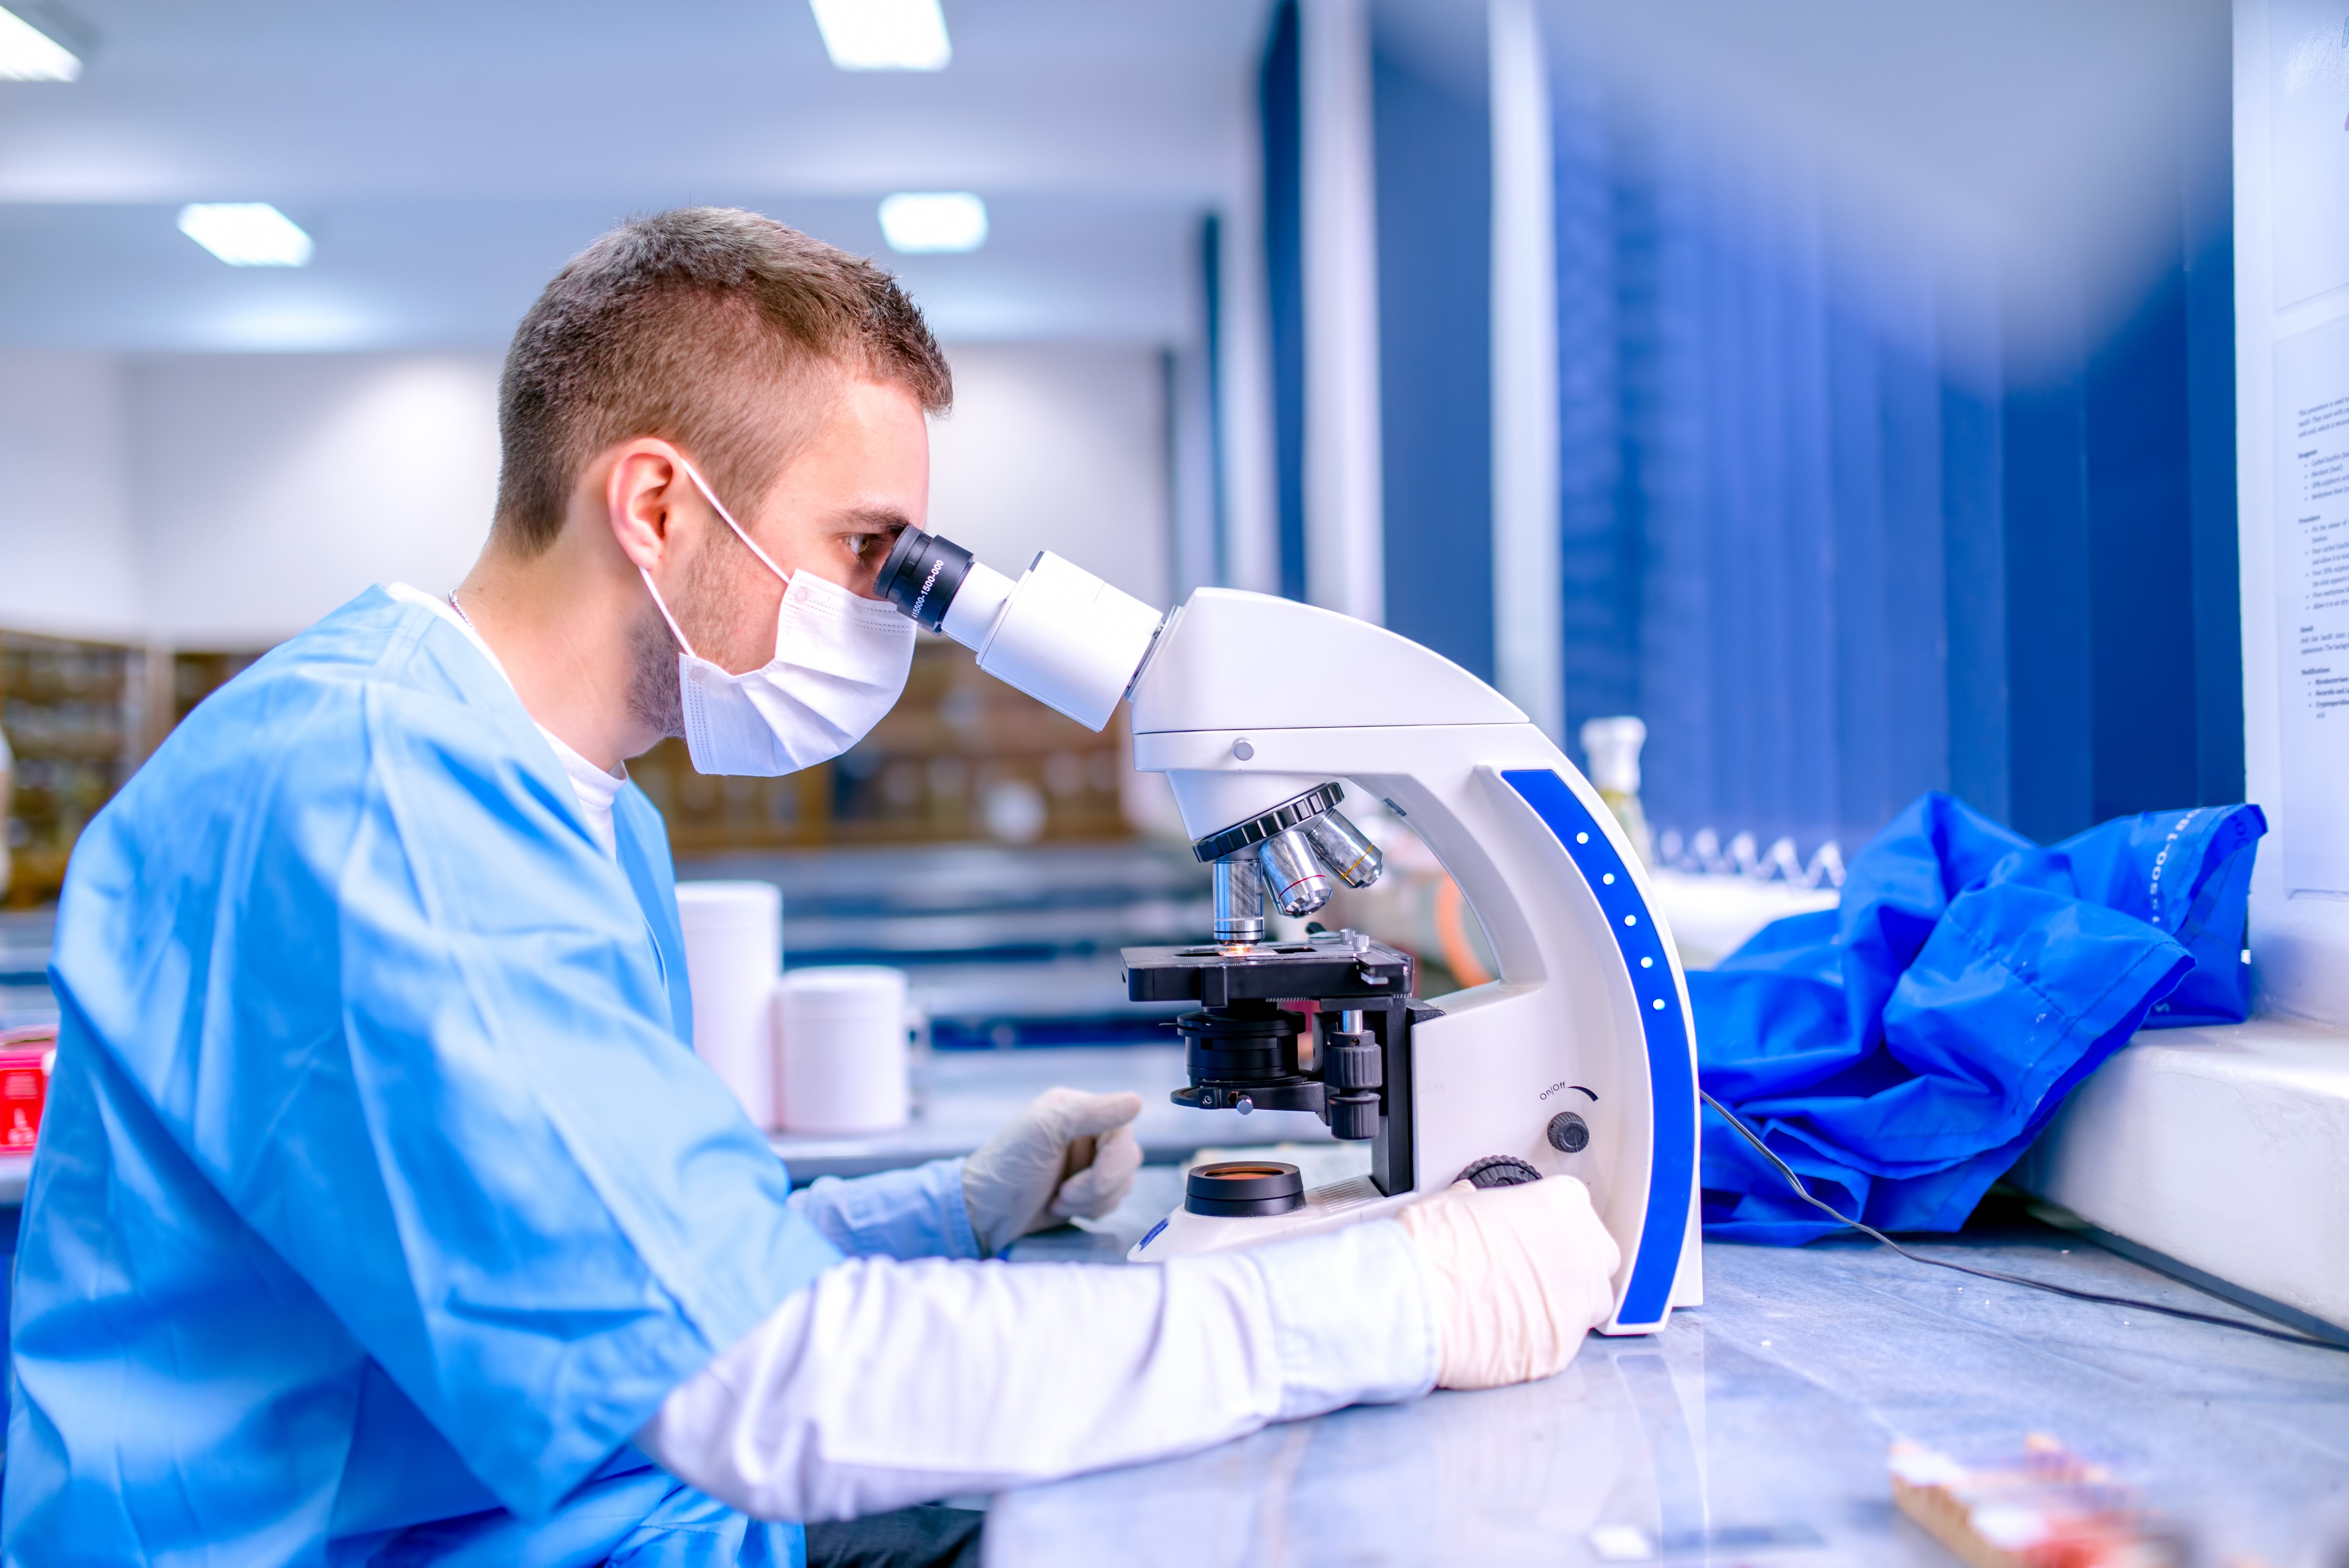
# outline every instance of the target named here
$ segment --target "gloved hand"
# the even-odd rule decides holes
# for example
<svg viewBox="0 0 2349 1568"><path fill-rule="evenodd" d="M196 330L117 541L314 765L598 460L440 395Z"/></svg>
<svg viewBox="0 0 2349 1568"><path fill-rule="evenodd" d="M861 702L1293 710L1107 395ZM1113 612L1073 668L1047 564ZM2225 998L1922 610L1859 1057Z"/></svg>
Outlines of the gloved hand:
<svg viewBox="0 0 2349 1568"><path fill-rule="evenodd" d="M969 1218L984 1253L991 1256L1019 1237L1076 1215L1097 1218L1113 1210L1131 1190L1143 1153L1130 1126L1143 1104L1136 1093L1094 1094L1065 1088L1049 1088L965 1161L961 1179Z"/></svg>
<svg viewBox="0 0 2349 1568"><path fill-rule="evenodd" d="M1439 1357L1438 1386L1454 1388L1483 1388L1547 1377L1569 1364L1588 1330L1608 1318L1612 1306L1611 1276L1620 1259L1619 1249L1595 1213L1586 1186L1575 1178L1560 1176L1481 1191L1464 1181L1401 1211L1395 1217L1411 1235L1431 1275Z"/></svg>

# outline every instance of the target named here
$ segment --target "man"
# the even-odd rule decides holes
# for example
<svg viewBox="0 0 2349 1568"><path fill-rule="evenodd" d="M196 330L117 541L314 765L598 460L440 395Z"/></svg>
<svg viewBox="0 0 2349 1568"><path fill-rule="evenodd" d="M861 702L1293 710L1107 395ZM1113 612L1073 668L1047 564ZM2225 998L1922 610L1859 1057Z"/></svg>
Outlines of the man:
<svg viewBox="0 0 2349 1568"><path fill-rule="evenodd" d="M264 659L192 714L82 838L62 903L53 975L65 1021L17 1262L12 1409L1 1525L7 1562L775 1563L802 1559L801 1527L1208 1445L1279 1418L1555 1372L1604 1311L1615 1253L1576 1182L1438 1195L1398 1222L1161 1268L1017 1268L976 1261L1059 1215L1112 1206L1133 1177L1134 1099L1053 1091L971 1159L792 1194L784 1171L715 1078L694 1057L670 865L658 817L620 767L664 736L685 734L702 766L773 772L853 745L903 686L911 632L869 589L895 532L926 516L926 416L949 401L947 366L905 295L870 265L750 213L695 209L624 225L568 264L521 324L501 390L504 465L490 542L450 599L373 589ZM882 1525L927 1561L969 1542L903 1516ZM1062 1183L1068 1146L1097 1134L1094 1165Z"/></svg>

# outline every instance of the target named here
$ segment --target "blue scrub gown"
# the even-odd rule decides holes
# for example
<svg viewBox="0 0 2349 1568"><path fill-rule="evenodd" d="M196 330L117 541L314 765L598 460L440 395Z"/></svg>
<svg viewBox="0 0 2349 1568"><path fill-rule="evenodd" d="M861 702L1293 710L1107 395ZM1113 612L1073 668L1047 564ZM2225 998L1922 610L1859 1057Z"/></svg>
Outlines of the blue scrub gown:
<svg viewBox="0 0 2349 1568"><path fill-rule="evenodd" d="M460 632L426 609L372 590L261 661L194 712L82 836L63 899L53 975L64 1025L22 1233L12 1318L13 1377L0 1545L7 1563L792 1563L804 1557L800 1527L752 1522L655 1470L630 1441L668 1392L842 1254L818 1223L787 1207L787 1174L718 1079L694 1057L672 871L657 811L631 786L616 803L617 863L590 839L568 781L507 682Z"/></svg>

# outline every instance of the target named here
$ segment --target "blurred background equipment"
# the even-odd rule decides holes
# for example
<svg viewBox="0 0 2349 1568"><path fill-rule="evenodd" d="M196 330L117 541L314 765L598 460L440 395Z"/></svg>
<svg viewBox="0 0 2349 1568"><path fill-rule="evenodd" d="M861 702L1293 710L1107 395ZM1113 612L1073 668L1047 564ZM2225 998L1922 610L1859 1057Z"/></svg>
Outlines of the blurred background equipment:
<svg viewBox="0 0 2349 1568"><path fill-rule="evenodd" d="M11 908L27 909L55 900L80 827L101 808L146 753L146 665L141 649L0 631L0 720L15 759L12 794L5 822L10 870L2 902Z"/></svg>
<svg viewBox="0 0 2349 1568"><path fill-rule="evenodd" d="M16 1155L30 1151L37 1141L55 1056L56 1030L53 1025L0 1029L0 1151Z"/></svg>
<svg viewBox="0 0 2349 1568"><path fill-rule="evenodd" d="M1640 799L1640 755L1647 738L1646 725L1634 715L1590 718L1582 724L1578 736L1585 756L1585 772L1639 851L1643 866L1654 864L1654 842Z"/></svg>

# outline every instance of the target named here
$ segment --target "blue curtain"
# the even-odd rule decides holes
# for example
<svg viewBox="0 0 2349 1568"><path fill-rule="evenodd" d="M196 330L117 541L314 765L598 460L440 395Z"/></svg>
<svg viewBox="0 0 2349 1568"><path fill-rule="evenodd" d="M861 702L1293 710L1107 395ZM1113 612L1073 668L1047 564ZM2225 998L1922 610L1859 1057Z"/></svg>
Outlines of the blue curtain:
<svg viewBox="0 0 2349 1568"><path fill-rule="evenodd" d="M2231 377L2213 325L2226 264L2223 226L2199 214L2209 244L2185 248L2125 326L2012 378L1996 268L1909 232L1890 215L1837 195L1823 173L1620 92L1559 58L1555 76L1565 676L1569 738L1588 717L1630 712L1648 722L1644 801L1659 830L1793 838L1806 857L1827 839L1852 851L1925 790L1951 789L1992 817L2048 841L2118 813L2240 798L2240 655L2230 584L2208 582L2232 543Z"/></svg>
<svg viewBox="0 0 2349 1568"><path fill-rule="evenodd" d="M1813 184L1722 162L1718 150L1663 117L1644 118L1588 90L1560 92L1557 154L1567 694L1569 734L1592 716L1637 712L1649 723L1645 799L1658 825L1857 843L1919 793L1949 785L1941 278L1930 259L1843 222Z"/></svg>

